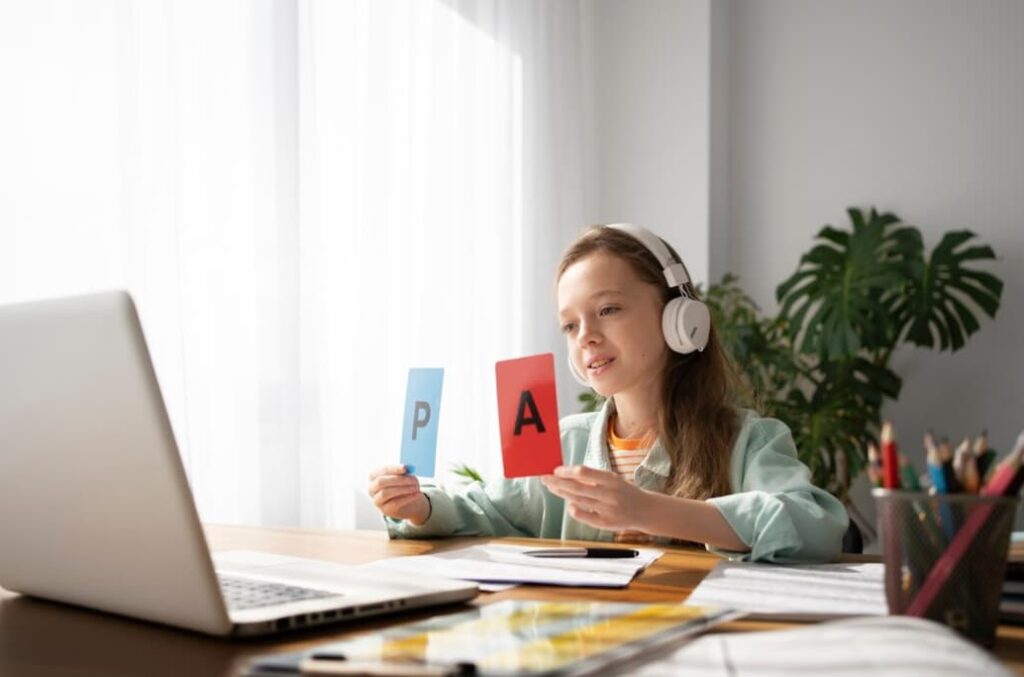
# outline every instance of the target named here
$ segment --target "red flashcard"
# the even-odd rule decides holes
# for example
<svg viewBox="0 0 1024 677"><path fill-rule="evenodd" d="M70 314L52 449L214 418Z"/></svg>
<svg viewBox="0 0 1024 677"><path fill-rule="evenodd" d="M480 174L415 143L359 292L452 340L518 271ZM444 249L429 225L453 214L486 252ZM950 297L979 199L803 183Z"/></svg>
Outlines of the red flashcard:
<svg viewBox="0 0 1024 677"><path fill-rule="evenodd" d="M496 375L499 421L505 477L510 478L551 474L562 462L553 354L549 353L522 358L496 362Z"/></svg>

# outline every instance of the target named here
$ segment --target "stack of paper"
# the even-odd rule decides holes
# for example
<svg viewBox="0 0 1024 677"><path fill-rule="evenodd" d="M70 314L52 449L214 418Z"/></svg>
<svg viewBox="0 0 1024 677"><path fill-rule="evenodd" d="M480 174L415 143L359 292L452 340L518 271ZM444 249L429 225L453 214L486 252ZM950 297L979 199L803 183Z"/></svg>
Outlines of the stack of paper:
<svg viewBox="0 0 1024 677"><path fill-rule="evenodd" d="M963 675L1008 677L1012 674L987 653L945 626L923 619L894 616L876 618L860 618L813 625L793 630L747 633L724 633L705 636L630 673L640 677L654 677L684 675L688 677L790 677L794 675L819 675L859 677L959 677Z"/></svg>
<svg viewBox="0 0 1024 677"><path fill-rule="evenodd" d="M525 554L537 547L494 544L474 546L427 555L397 557L377 561L363 566L414 575L468 580L488 584L532 584L589 587L625 587L641 571L662 555L662 550L640 549L638 557L609 559L572 557L560 558L537 558Z"/></svg>
<svg viewBox="0 0 1024 677"><path fill-rule="evenodd" d="M690 604L731 607L744 610L757 616L791 620L814 620L863 615L883 615L887 613L883 579L884 565L880 563L849 563L818 565L776 565L736 562L721 562L702 581L687 600Z"/></svg>

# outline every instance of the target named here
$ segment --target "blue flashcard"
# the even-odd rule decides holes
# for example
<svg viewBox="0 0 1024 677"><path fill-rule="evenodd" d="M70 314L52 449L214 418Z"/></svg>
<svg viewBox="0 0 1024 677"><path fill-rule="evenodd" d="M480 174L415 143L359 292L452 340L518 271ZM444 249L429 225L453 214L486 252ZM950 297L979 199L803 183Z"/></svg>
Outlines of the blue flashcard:
<svg viewBox="0 0 1024 677"><path fill-rule="evenodd" d="M438 426L444 369L439 368L414 368L409 370L405 408L403 415L403 435L401 449L401 463L405 465L409 473L421 477L434 477Z"/></svg>

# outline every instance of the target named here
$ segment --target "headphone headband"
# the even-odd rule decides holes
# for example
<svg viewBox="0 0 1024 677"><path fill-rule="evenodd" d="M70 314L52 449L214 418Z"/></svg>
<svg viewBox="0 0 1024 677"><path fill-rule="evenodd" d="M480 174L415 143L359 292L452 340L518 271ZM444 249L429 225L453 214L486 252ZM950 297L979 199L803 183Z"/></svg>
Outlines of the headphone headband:
<svg viewBox="0 0 1024 677"><path fill-rule="evenodd" d="M667 283L671 287L678 287L683 295L689 297L690 295L684 287L692 282L683 262L673 256L661 238L645 228L634 224L626 223L607 224L607 226L627 233L641 242L655 257L661 267Z"/></svg>

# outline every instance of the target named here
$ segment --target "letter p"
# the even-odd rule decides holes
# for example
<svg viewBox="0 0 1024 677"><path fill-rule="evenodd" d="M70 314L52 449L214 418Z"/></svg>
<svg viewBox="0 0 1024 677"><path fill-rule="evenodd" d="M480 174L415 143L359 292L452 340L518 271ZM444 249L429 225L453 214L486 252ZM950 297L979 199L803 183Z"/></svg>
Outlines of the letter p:
<svg viewBox="0 0 1024 677"><path fill-rule="evenodd" d="M431 415L431 408L429 403L425 401L415 401L412 425L412 440L416 441L418 429L426 427L430 421Z"/></svg>

